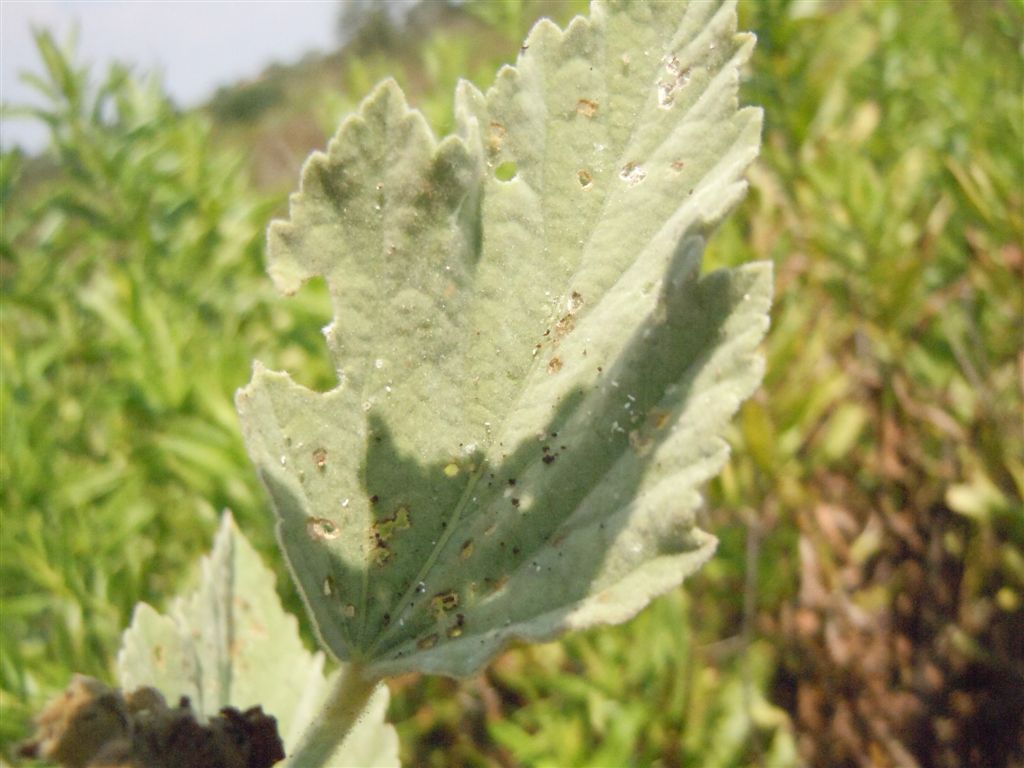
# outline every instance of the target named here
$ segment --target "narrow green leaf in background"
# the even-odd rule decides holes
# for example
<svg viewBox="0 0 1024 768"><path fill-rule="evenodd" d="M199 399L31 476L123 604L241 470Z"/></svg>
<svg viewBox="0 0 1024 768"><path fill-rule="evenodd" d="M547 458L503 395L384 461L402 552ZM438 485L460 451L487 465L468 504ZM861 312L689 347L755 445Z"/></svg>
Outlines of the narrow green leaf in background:
<svg viewBox="0 0 1024 768"><path fill-rule="evenodd" d="M210 557L203 559L201 582L195 592L176 601L168 615L162 615L145 603L138 604L130 628L125 632L118 660L119 682L126 691L149 685L159 690L172 705L185 695L197 713L208 718L228 706L243 710L257 705L276 718L280 736L289 751L323 705L334 675L325 679L323 653L310 654L300 641L296 618L283 610L274 588L274 576L236 526L229 514L225 514ZM372 697L364 715L331 759L330 766L398 766L398 739L394 728L384 722L389 695L382 685Z"/></svg>
<svg viewBox="0 0 1024 768"><path fill-rule="evenodd" d="M759 150L761 111L737 106L739 68L752 51L753 36L737 33L733 3L594 3L589 18L576 18L564 31L544 20L530 32L516 66L504 68L486 95L464 81L456 92L456 134L437 141L394 82L384 82L341 127L326 151L309 158L287 222L275 222L269 231L270 275L286 294L316 275L327 278L336 318L324 331L338 374L338 387L321 395L257 364L252 382L237 398L248 447L277 512L279 539L324 646L340 659L358 661L370 678L413 670L454 675L470 674L512 639L545 640L568 630L624 621L700 566L714 552L715 538L695 526L700 488L725 462L724 425L761 379L762 362L755 350L767 327L772 275L767 263L701 275L701 257L707 235L746 192L742 175Z"/></svg>

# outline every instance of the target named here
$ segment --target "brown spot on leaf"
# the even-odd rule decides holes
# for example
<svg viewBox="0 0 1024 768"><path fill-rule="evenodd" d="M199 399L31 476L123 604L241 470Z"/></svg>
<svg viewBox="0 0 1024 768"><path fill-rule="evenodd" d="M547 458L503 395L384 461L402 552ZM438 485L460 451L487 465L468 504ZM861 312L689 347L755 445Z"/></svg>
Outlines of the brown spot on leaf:
<svg viewBox="0 0 1024 768"><path fill-rule="evenodd" d="M591 118L595 117L599 109L599 105L597 101L590 99L582 98L577 101L576 109L577 113L584 117Z"/></svg>
<svg viewBox="0 0 1024 768"><path fill-rule="evenodd" d="M437 617L441 616L457 607L460 601L459 596L455 591L446 591L448 592L438 593L431 598L430 605L431 612Z"/></svg>
<svg viewBox="0 0 1024 768"><path fill-rule="evenodd" d="M500 152L507 134L507 130L504 125L497 122L490 122L487 143L488 149L491 154L496 154Z"/></svg>
<svg viewBox="0 0 1024 768"><path fill-rule="evenodd" d="M325 471L327 460L327 451L323 447L316 449L313 453L313 461L316 468L322 472Z"/></svg>
<svg viewBox="0 0 1024 768"><path fill-rule="evenodd" d="M563 337L573 330L574 330L576 322L574 317L571 313L562 317L555 325L555 332L557 337Z"/></svg>

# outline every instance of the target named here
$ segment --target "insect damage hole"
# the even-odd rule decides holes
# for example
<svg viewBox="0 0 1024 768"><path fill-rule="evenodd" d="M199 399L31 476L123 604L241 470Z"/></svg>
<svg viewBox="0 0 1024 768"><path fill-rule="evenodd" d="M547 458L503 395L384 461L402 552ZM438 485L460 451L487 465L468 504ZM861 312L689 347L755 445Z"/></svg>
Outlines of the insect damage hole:
<svg viewBox="0 0 1024 768"><path fill-rule="evenodd" d="M517 163L511 161L507 161L498 165L495 169L494 175L497 180L503 182L510 182L516 178L518 173Z"/></svg>
<svg viewBox="0 0 1024 768"><path fill-rule="evenodd" d="M327 519L318 517L309 517L306 524L307 533L313 540L330 540L338 538L341 534L341 530L339 526Z"/></svg>

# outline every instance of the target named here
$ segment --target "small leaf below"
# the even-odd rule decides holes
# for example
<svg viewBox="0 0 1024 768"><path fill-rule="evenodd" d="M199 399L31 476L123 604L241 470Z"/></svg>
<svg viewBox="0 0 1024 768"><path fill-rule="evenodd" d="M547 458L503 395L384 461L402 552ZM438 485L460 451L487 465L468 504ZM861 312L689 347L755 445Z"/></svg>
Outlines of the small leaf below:
<svg viewBox="0 0 1024 768"><path fill-rule="evenodd" d="M143 603L137 605L130 628L125 632L118 658L118 676L125 691L147 686L157 689L172 705L185 696L200 717L211 718L228 706L244 711L256 706L275 718L286 749L294 746L321 706L333 678L323 675L324 654L308 652L300 640L296 619L283 610L274 587L274 576L238 529L226 512L210 556L202 561L202 579L196 592L175 601L168 616ZM366 713L329 763L333 766L398 766L398 739L393 727L384 722L389 694L383 685L373 696Z"/></svg>

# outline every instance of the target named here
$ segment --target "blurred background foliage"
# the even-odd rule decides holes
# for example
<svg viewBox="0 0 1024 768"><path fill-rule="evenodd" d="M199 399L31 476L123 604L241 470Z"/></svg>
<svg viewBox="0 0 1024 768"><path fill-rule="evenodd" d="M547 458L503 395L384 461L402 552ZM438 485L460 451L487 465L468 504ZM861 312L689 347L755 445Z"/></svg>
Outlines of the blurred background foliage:
<svg viewBox="0 0 1024 768"><path fill-rule="evenodd" d="M394 679L391 717L402 735L403 763L419 766L786 766L790 765L991 766L1024 763L1024 70L1024 5L1020 2L822 2L762 0L740 3L741 24L760 38L744 87L744 101L766 108L764 145L747 200L711 242L709 268L770 257L778 274L765 384L732 429L733 460L710 489L706 525L722 538L719 554L700 574L627 625L575 635L555 644L512 649L472 680ZM70 48L38 34L41 70L29 76L49 105L32 113L51 129L51 149L39 158L8 151L0 159L0 299L2 557L0 561L0 750L26 735L31 714L77 671L111 681L113 656L136 601L164 604L189 583L225 506L277 570L285 603L302 612L272 541L267 504L244 453L231 399L257 358L321 389L333 384L319 330L331 314L323 285L314 282L289 301L277 297L263 271L263 233L269 217L282 214L302 161L379 78L393 74L439 132L451 129L451 93L460 76L487 87L539 15L564 23L587 4L538 0L419 4L403 17L363 0L344 6L345 46L218 93L205 109L181 113L164 97L159 83L118 66L103 74L82 69Z"/></svg>

